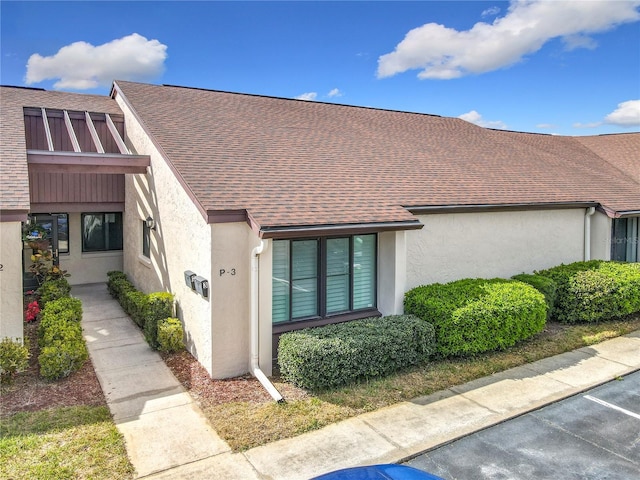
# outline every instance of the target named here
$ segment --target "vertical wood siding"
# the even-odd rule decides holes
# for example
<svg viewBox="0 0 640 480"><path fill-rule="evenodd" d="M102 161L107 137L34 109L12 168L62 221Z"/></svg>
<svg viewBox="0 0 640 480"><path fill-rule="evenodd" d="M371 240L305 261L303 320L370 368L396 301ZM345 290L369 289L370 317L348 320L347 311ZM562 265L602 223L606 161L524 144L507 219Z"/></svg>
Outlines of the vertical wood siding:
<svg viewBox="0 0 640 480"><path fill-rule="evenodd" d="M124 174L98 174L52 173L31 172L30 177L30 195L32 203L90 203L123 202L125 197Z"/></svg>

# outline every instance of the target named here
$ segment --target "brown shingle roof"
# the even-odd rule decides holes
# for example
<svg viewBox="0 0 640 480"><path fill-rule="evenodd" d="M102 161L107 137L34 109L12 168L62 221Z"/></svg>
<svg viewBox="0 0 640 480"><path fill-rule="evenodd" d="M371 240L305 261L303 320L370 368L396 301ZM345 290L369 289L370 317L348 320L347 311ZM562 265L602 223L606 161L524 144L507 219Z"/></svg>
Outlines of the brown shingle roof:
<svg viewBox="0 0 640 480"><path fill-rule="evenodd" d="M116 102L111 98L104 96L45 91L41 90L2 86L0 92L0 208L3 212L12 211L27 211L30 207L28 174L23 107L39 107L107 113L112 114L123 114Z"/></svg>
<svg viewBox="0 0 640 480"><path fill-rule="evenodd" d="M640 184L640 133L630 133L626 134L605 135L582 137L576 137L576 141L582 144L591 150L628 176Z"/></svg>
<svg viewBox="0 0 640 480"><path fill-rule="evenodd" d="M169 86L159 86L117 81L116 91L120 90L205 211L245 210L263 228L294 226L404 221L414 218L403 206L600 202L613 211L640 208L640 183L610 166L594 151L572 137L560 137L489 130L458 119L419 114ZM640 133L629 137L630 152L638 149Z"/></svg>

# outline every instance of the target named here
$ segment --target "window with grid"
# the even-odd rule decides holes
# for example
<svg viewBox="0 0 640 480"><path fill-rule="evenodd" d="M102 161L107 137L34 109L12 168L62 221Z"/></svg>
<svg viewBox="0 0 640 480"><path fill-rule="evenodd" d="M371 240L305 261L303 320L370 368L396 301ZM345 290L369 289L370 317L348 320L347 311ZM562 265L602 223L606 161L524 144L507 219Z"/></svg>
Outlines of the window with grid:
<svg viewBox="0 0 640 480"><path fill-rule="evenodd" d="M376 280L377 238L375 234L334 238L324 238L293 240L277 240L273 241L272 292L272 319L274 323L320 318L360 310L376 308Z"/></svg>

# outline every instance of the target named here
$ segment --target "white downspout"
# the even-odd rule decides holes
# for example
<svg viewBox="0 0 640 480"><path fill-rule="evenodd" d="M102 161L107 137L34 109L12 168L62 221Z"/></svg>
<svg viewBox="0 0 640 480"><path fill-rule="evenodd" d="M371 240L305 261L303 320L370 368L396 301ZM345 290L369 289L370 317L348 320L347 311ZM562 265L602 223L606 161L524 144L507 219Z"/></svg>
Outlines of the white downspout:
<svg viewBox="0 0 640 480"><path fill-rule="evenodd" d="M595 212L595 207L590 207L585 211L584 226L584 261L589 261L591 258L590 252L591 246L591 217Z"/></svg>
<svg viewBox="0 0 640 480"><path fill-rule="evenodd" d="M250 370L253 376L257 378L263 386L273 398L276 402L284 402L284 398L261 370L259 364L259 310L258 306L259 284L258 280L259 266L259 256L262 252L264 248L264 243L262 239L260 244L252 250L251 257L250 314L250 338L251 342L250 347L251 351L250 364Z"/></svg>

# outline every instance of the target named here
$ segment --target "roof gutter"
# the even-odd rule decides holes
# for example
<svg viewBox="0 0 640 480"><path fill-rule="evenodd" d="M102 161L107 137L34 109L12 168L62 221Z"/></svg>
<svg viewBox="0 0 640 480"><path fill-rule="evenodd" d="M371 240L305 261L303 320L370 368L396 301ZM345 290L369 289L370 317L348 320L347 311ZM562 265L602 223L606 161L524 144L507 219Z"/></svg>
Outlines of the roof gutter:
<svg viewBox="0 0 640 480"><path fill-rule="evenodd" d="M261 227L260 232L261 238L288 238L297 237L303 235L330 235L339 233L358 234L371 233L385 231L410 230L422 229L424 226L418 219L410 221L386 222L351 224L323 225L297 226L273 227Z"/></svg>
<svg viewBox="0 0 640 480"><path fill-rule="evenodd" d="M259 283L258 279L259 269L259 256L263 251L265 243L261 240L259 245L252 250L251 255L251 269L250 312L250 339L251 343L250 364L250 370L252 374L263 386L276 402L283 403L284 399L260 368L259 361L259 314L258 307Z"/></svg>
<svg viewBox="0 0 640 480"><path fill-rule="evenodd" d="M511 211L534 210L566 209L573 208L583 208L596 207L600 204L596 202L533 202L529 203L501 204L468 204L446 205L408 206L404 206L408 211L414 214L458 213L484 211Z"/></svg>

